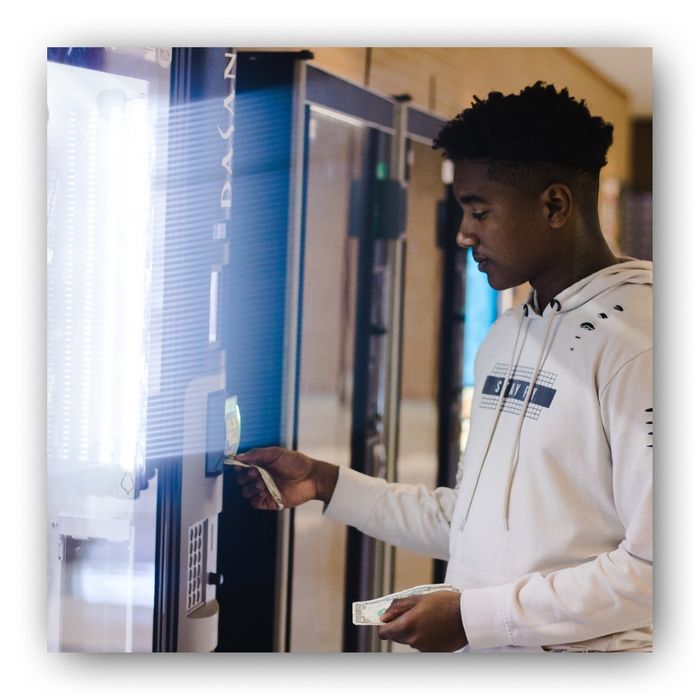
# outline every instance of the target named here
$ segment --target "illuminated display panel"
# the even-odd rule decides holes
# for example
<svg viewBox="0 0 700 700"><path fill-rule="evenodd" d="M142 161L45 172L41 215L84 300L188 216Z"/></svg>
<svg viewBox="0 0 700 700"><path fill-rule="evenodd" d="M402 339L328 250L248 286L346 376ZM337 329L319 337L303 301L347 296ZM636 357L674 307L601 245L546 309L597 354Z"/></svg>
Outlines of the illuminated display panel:
<svg viewBox="0 0 700 700"><path fill-rule="evenodd" d="M152 81L51 61L47 62L47 511L49 526L48 650L85 651L150 651L152 646L155 542L156 479L146 474L147 397L159 385L164 203L160 192L167 130L168 71L163 71L164 83L154 88ZM104 52L99 57L101 66L121 57Z"/></svg>

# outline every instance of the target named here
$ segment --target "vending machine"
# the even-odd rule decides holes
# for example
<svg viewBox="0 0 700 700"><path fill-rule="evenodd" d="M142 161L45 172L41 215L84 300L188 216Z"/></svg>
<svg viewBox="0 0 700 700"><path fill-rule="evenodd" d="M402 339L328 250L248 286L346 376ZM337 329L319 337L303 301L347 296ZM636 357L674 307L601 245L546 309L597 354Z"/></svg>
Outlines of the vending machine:
<svg viewBox="0 0 700 700"><path fill-rule="evenodd" d="M226 300L222 294L230 252L231 189L236 53L233 49L109 48L49 48L47 67L47 440L48 648L53 651L211 651L216 647L218 626L217 588L223 583L217 564L218 516L221 509L226 385Z"/></svg>

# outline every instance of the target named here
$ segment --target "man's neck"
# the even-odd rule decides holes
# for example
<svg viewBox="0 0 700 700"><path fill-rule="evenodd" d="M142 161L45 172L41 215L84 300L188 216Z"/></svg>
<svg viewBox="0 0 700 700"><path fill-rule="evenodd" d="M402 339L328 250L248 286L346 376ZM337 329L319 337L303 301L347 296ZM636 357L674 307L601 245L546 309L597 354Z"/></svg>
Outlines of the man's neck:
<svg viewBox="0 0 700 700"><path fill-rule="evenodd" d="M577 282L600 270L617 263L617 259L608 246L602 235L593 239L588 238L583 245L569 247L568 254L561 256L559 264L549 269L541 277L530 282L535 292L536 309L538 314L562 291Z"/></svg>

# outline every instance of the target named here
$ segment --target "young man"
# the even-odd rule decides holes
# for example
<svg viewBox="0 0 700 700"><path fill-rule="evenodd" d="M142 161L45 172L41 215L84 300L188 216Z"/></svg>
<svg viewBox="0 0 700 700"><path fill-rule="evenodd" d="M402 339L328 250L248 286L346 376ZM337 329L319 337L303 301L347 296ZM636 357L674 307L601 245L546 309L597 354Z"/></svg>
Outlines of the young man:
<svg viewBox="0 0 700 700"><path fill-rule="evenodd" d="M240 459L266 467L277 481L287 508L315 498L326 502L325 514L381 539L448 562L446 580L461 592L438 592L395 601L383 617L378 635L426 651L483 650L545 650L618 651L651 650L652 596L652 264L614 257L601 234L597 211L599 173L612 140L612 127L563 91L539 82L514 95L490 94L486 100L478 100L443 128L435 143L455 163L454 194L465 212L456 240L468 248L492 287L501 290L529 282L533 290L527 303L504 314L493 326L477 354L470 432L454 489L393 484L279 448L254 449ZM275 508L256 471L242 469L237 477L254 508Z"/></svg>

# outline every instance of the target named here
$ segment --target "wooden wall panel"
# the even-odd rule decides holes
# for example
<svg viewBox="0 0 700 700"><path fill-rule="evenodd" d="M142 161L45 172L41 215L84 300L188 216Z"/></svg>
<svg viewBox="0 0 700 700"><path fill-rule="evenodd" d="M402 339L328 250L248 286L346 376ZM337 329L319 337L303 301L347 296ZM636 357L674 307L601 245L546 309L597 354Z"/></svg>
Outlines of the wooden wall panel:
<svg viewBox="0 0 700 700"><path fill-rule="evenodd" d="M626 94L566 48L553 47L533 48L397 47L373 47L371 53L369 87L385 94L410 93L415 105L432 111L446 118L451 118L471 104L474 94L484 98L490 91L513 92L540 79L560 87L568 87L572 95L585 100L592 112L612 122L615 127L615 140L609 154L609 163L604 172L604 177L613 177L625 182L628 176L630 140L630 104ZM312 62L323 69L359 83L364 83L366 52L364 48L324 48L310 48L315 57Z"/></svg>
<svg viewBox="0 0 700 700"><path fill-rule="evenodd" d="M324 70L336 74L356 83L364 84L365 62L366 49L362 47L352 47L348 48L317 48L311 49L315 56L313 63Z"/></svg>

